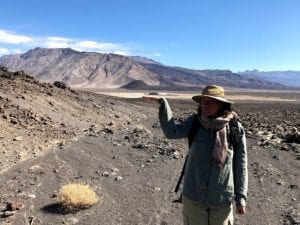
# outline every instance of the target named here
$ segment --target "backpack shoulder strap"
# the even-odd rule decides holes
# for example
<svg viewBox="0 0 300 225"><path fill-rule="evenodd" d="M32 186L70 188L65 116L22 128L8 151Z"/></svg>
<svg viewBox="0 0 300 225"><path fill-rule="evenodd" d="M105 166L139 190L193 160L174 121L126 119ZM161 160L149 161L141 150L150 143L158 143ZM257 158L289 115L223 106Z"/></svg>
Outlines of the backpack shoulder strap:
<svg viewBox="0 0 300 225"><path fill-rule="evenodd" d="M235 118L231 120L230 119L229 124L228 137L228 141L231 146L233 146L234 151L235 150L237 146L238 142L239 134L240 133L239 130L238 119Z"/></svg>
<svg viewBox="0 0 300 225"><path fill-rule="evenodd" d="M198 118L197 114L194 114L193 116L193 120L191 128L189 132L188 139L188 144L189 148L190 148L198 131L198 130L201 125L199 121L198 122Z"/></svg>

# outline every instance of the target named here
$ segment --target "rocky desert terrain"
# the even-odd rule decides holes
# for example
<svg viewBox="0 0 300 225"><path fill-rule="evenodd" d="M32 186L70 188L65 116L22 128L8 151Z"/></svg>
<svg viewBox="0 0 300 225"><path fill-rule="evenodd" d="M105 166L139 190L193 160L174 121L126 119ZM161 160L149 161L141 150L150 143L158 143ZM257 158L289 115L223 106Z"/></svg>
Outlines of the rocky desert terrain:
<svg viewBox="0 0 300 225"><path fill-rule="evenodd" d="M22 72L10 72L1 66L0 76L0 224L33 225L41 224L116 225L182 225L181 204L172 202L179 196L173 192L187 151L187 144L185 140L167 140L163 135L158 120L158 105L154 102L145 102L138 98L131 99L121 98L72 89L59 82L52 84L40 82ZM300 92L280 94L273 91L272 96L284 101L258 101L236 100L235 108L247 132L249 167L249 191L247 211L244 216L236 216L235 225L289 225L300 224L300 107ZM99 198L99 203L87 209L69 212L65 211L57 202L56 196L59 188L68 183L87 184L94 190ZM176 120L180 121L195 111L198 105L190 100L169 99ZM244 93L258 97L268 94L256 93Z"/></svg>

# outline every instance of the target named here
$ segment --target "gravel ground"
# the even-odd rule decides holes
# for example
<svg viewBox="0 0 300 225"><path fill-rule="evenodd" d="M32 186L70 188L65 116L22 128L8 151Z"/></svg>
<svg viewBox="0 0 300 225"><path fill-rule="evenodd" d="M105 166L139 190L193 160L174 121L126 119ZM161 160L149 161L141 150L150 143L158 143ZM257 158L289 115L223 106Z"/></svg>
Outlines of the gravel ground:
<svg viewBox="0 0 300 225"><path fill-rule="evenodd" d="M164 138L158 122L157 105L151 102L143 102L139 99L125 99L72 90L66 87L41 83L22 73L10 73L0 68L0 163L1 167L0 180L0 224L52 224L101 224L114 225L118 224L131 225L139 224L176 225L182 224L181 205L172 201L178 196L173 193L187 150L186 140L168 140ZM300 122L300 109L299 102L272 102L237 101L236 109L247 132L249 163L249 191L247 211L245 216L236 216L236 224L263 225L300 224L300 164L299 132ZM87 184L95 191L99 198L99 202L90 208L69 213L62 210L55 197L60 187L69 183ZM178 121L194 112L197 106L190 100L177 100L171 99L170 104ZM299 92L292 96L299 100ZM11 204L20 206L11 209Z"/></svg>

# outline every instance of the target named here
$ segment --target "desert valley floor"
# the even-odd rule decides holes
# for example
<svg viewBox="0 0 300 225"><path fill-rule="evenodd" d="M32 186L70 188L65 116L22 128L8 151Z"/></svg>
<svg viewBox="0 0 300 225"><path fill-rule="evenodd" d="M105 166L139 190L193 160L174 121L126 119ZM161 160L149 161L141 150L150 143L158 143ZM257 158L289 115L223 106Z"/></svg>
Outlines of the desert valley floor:
<svg viewBox="0 0 300 225"><path fill-rule="evenodd" d="M0 224L32 225L43 224L68 224L89 225L93 224L118 225L182 225L181 205L172 201L178 196L173 192L188 148L185 140L167 140L163 135L158 120L158 108L154 102L143 102L140 97L132 98L123 98L70 89L64 89L36 81L24 75L12 73L0 78L0 163L1 167L0 180ZM300 116L300 92L268 92L250 91L229 93L229 96L256 96L249 98L232 99L236 102L235 108L247 132L249 164L249 191L247 211L245 216L236 216L235 225L291 225L300 223L300 144L299 140ZM78 183L87 184L95 191L100 202L88 209L67 213L58 205L55 197L59 188L67 183ZM183 119L195 111L198 106L188 98L182 99L170 97L170 104L177 120ZM8 214L7 203L19 203L20 207Z"/></svg>

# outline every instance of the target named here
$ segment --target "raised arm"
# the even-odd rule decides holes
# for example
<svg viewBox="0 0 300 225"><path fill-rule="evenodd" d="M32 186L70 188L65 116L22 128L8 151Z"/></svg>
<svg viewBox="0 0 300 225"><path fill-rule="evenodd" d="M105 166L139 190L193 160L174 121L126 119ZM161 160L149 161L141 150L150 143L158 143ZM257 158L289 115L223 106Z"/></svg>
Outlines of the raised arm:
<svg viewBox="0 0 300 225"><path fill-rule="evenodd" d="M192 124L193 117L191 116L181 123L180 124L176 124L174 120L172 111L166 98L162 97L159 100L160 105L159 110L159 118L162 129L166 137L167 138L172 139L187 138Z"/></svg>

